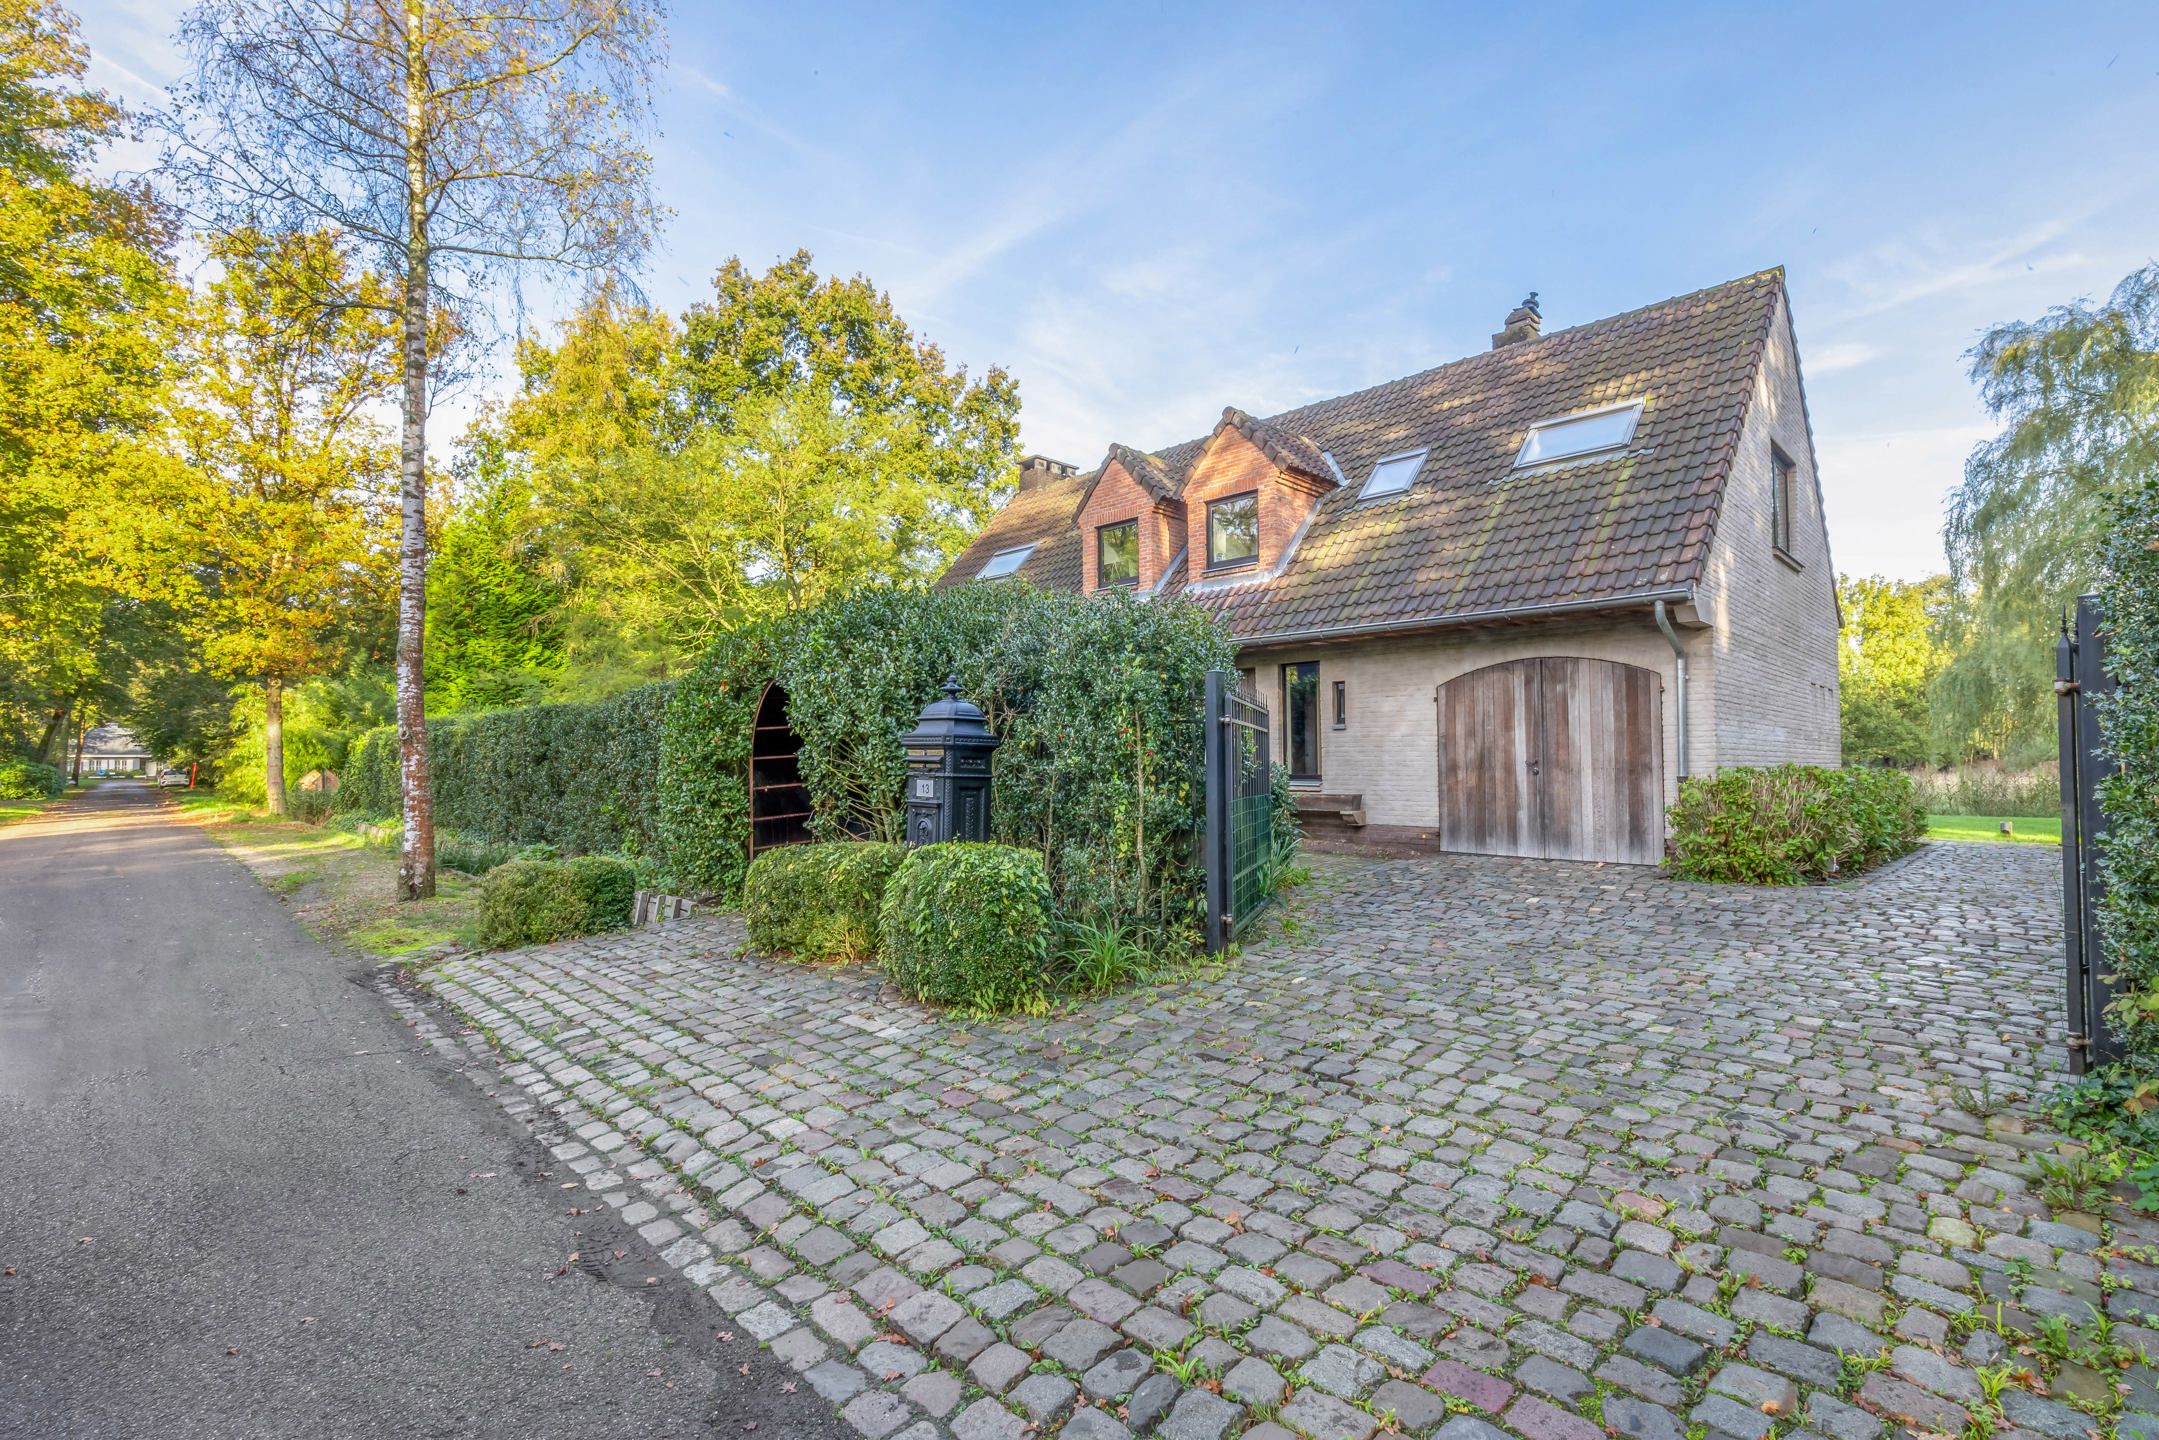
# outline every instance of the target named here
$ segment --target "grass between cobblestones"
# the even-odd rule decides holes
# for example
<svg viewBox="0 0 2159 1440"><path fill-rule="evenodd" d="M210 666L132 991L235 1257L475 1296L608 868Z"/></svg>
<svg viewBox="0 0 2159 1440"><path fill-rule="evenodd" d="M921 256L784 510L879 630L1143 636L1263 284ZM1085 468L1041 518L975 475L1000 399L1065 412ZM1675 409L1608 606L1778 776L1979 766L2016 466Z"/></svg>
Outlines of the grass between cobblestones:
<svg viewBox="0 0 2159 1440"><path fill-rule="evenodd" d="M380 958L401 960L440 945L468 947L477 943L478 882L452 871L439 871L436 897L412 904L397 899L397 852L344 829L277 819L206 790L172 792L168 797L186 820L202 829L249 866L310 933L324 941Z"/></svg>
<svg viewBox="0 0 2159 1440"><path fill-rule="evenodd" d="M902 1002L865 969L803 969L745 954L733 916L443 963L417 976L495 1054L502 1102L743 1332L776 1351L869 1440L1061 1435L1361 1439L1384 1432L1476 1440L1884 1440L1926 1432L1979 1440L2159 1439L2159 1226L2109 1204L2099 1214L2050 1209L2038 1163L2062 1144L2038 1128L2030 1098L2056 1080L2052 860L2024 847L1937 846L1851 885L1776 892L1673 884L1650 871L1472 859L1317 860L1315 884L1224 973L1159 983L1042 1019L967 1023Z"/></svg>

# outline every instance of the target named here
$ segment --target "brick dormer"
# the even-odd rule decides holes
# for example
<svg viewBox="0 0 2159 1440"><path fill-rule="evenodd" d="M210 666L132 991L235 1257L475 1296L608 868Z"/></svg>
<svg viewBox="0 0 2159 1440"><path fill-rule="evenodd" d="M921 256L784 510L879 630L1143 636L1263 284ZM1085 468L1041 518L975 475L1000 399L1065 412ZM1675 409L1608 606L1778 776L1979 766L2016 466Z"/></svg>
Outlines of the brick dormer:
<svg viewBox="0 0 2159 1440"><path fill-rule="evenodd" d="M1112 445L1077 519L1081 541L1084 591L1122 588L1142 592L1151 591L1181 551L1186 527L1185 509L1169 470L1155 457L1122 445ZM1137 574L1130 583L1105 585L1100 574L1103 530L1129 524L1137 553Z"/></svg>
<svg viewBox="0 0 2159 1440"><path fill-rule="evenodd" d="M1188 573L1194 583L1273 571L1320 499L1339 484L1336 472L1321 450L1304 436L1267 425L1234 407L1228 407L1206 444L1183 487ZM1227 541L1248 518L1254 521L1256 552L1248 559L1228 558L1209 550L1210 513L1220 511L1220 535Z"/></svg>

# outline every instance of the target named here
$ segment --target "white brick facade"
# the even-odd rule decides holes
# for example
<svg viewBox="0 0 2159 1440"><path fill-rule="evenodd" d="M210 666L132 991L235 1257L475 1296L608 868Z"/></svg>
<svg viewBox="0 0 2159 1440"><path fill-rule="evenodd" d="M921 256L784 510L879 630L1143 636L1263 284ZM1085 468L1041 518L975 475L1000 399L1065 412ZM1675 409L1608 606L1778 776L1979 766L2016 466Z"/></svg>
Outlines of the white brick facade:
<svg viewBox="0 0 2159 1440"><path fill-rule="evenodd" d="M1688 655L1689 772L1785 762L1838 764L1839 738L1834 581L1789 315L1780 303L1726 490L1696 607L1673 609ZM1653 670L1661 679L1662 770L1667 804L1675 796L1678 777L1676 657L1649 612L1615 618L1474 629L1247 651L1239 657L1277 713L1277 757L1284 757L1280 666L1315 660L1319 665L1321 790L1332 795L1362 795L1368 825L1419 829L1438 822L1437 686L1477 668L1530 657L1571 656L1612 661ZM1790 558L1772 547L1772 446L1795 465ZM1333 685L1345 684L1345 724L1333 727Z"/></svg>

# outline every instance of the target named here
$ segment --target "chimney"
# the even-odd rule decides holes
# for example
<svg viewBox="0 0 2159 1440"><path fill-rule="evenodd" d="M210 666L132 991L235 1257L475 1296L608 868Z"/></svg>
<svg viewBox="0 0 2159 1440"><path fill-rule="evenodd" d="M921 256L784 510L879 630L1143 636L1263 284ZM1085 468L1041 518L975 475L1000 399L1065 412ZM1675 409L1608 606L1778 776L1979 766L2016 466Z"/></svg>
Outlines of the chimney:
<svg viewBox="0 0 2159 1440"><path fill-rule="evenodd" d="M1031 455L1024 458L1016 483L1016 492L1024 492L1053 479L1070 478L1078 473L1078 468L1074 465L1039 455Z"/></svg>
<svg viewBox="0 0 2159 1440"><path fill-rule="evenodd" d="M1541 326L1541 312L1536 292L1530 292L1526 299L1506 316L1504 329L1492 336L1492 348L1496 350L1512 344L1533 340L1539 337Z"/></svg>

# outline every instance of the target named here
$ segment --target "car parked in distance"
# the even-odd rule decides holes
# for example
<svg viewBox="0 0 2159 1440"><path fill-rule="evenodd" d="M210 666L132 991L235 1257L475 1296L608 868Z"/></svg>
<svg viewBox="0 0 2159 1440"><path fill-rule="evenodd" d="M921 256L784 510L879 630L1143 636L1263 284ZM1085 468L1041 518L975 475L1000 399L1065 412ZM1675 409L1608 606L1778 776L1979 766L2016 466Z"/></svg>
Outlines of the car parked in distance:
<svg viewBox="0 0 2159 1440"><path fill-rule="evenodd" d="M160 788L188 788L190 781L189 773L183 769L168 767L160 772L157 783Z"/></svg>

